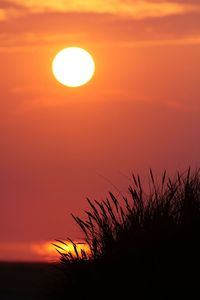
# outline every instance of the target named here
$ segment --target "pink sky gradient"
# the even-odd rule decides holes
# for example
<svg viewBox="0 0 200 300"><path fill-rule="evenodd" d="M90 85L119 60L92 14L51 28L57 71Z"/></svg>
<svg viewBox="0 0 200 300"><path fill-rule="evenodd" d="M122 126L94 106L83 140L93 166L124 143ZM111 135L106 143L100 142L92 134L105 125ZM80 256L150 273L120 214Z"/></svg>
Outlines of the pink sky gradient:
<svg viewBox="0 0 200 300"><path fill-rule="evenodd" d="M35 260L36 256L28 245L39 244L50 240L67 238L80 239L82 235L70 214L83 216L83 210L88 208L86 197L100 200L105 198L110 190L116 193L113 184L126 193L131 172L139 172L146 179L150 167L159 175L165 168L171 173L186 170L188 166L199 167L200 136L200 1L162 1L145 1L124 1L90 1L81 3L73 0L69 6L63 1L16 1L0 1L0 63L1 67L0 82L0 213L0 247L1 251L0 260ZM84 47L93 55L96 65L95 77L85 86L75 89L66 88L55 81L51 69L52 60L58 50L71 45ZM11 254L12 246L15 252Z"/></svg>

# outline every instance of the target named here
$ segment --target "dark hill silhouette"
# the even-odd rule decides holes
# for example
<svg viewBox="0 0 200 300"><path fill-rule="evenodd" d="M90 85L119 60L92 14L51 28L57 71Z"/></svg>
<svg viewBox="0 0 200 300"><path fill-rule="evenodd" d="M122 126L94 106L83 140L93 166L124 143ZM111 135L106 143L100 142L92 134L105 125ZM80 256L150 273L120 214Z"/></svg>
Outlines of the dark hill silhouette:
<svg viewBox="0 0 200 300"><path fill-rule="evenodd" d="M56 293L77 299L152 299L200 299L200 181L199 170L192 173L190 168L185 174L178 174L173 178L167 178L166 172L162 175L159 184L155 179L151 170L149 176L150 182L148 194L145 192L139 176L133 176L133 182L128 189L128 196L116 197L113 193L109 193L109 198L101 202L96 200L92 201L88 199L89 209L86 213L86 219L82 220L78 217L73 216L84 234L85 240L90 246L91 254L89 255L83 251L74 257L69 253L60 253L60 265L67 277L66 282L63 281ZM57 241L55 245L59 251L63 244ZM77 246L74 244L75 252Z"/></svg>

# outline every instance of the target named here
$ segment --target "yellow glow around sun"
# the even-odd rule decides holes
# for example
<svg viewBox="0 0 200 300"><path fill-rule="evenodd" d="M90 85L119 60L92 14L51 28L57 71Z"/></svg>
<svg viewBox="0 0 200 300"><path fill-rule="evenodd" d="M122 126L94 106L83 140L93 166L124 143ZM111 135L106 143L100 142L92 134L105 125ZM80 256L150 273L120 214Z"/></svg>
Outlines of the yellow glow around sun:
<svg viewBox="0 0 200 300"><path fill-rule="evenodd" d="M41 260L48 261L57 261L60 259L60 255L56 250L56 248L51 241L43 242L37 244L33 244L31 248L33 252L39 256ZM65 244L56 242L56 245L62 247L57 249L62 253L67 253L71 252L72 256L76 258L76 255L74 247L72 243L68 241L63 242ZM74 241L77 250L79 255L81 256L81 252L84 251L90 257L91 253L89 245L83 241Z"/></svg>
<svg viewBox="0 0 200 300"><path fill-rule="evenodd" d="M92 77L94 73L95 69L95 64L93 59L91 55L85 50L81 48L77 47L70 47L64 49L57 53L57 54L53 60L52 66L52 70L55 77L60 83L66 86L71 87L78 87L83 85L87 83Z"/></svg>

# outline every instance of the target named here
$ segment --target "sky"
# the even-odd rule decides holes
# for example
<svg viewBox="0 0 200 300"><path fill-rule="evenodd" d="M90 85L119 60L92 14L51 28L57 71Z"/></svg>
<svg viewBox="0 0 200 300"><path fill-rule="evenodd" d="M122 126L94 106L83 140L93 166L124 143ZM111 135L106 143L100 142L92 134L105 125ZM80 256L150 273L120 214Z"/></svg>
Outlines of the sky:
<svg viewBox="0 0 200 300"><path fill-rule="evenodd" d="M1 0L0 5L0 196L0 260L43 260L47 255L46 246L48 242L69 237L79 241L83 236L70 214L84 217L84 210L88 208L86 198L101 200L105 199L110 191L118 194L118 189L125 193L130 183L132 172L140 174L145 182L150 166L158 177L165 169L171 174L185 170L189 167L198 168L200 161L200 117L200 1L124 0L15 0L11 1ZM96 68L94 76L90 82L79 88L68 88L56 81L51 70L52 61L58 51L69 46L83 47L90 52L95 61Z"/></svg>

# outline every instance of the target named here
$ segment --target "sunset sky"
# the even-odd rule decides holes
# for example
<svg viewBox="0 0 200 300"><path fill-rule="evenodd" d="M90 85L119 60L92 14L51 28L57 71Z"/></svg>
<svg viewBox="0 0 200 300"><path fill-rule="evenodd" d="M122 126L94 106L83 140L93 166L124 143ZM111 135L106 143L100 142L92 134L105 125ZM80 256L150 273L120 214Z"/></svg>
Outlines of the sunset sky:
<svg viewBox="0 0 200 300"><path fill-rule="evenodd" d="M0 260L33 260L42 259L43 247L47 241L66 238L81 239L82 235L70 214L83 216L84 209L88 208L86 197L103 200L111 189L115 193L114 185L126 192L132 171L147 176L150 166L158 175L165 169L172 173L185 170L190 166L199 168L200 138L200 0L155 1L125 0L0 0L0 88L1 93L0 106ZM51 70L52 61L57 52L68 46L76 46L85 48L91 53L95 61L96 69L94 76L90 82L80 88L68 88L56 81Z"/></svg>

